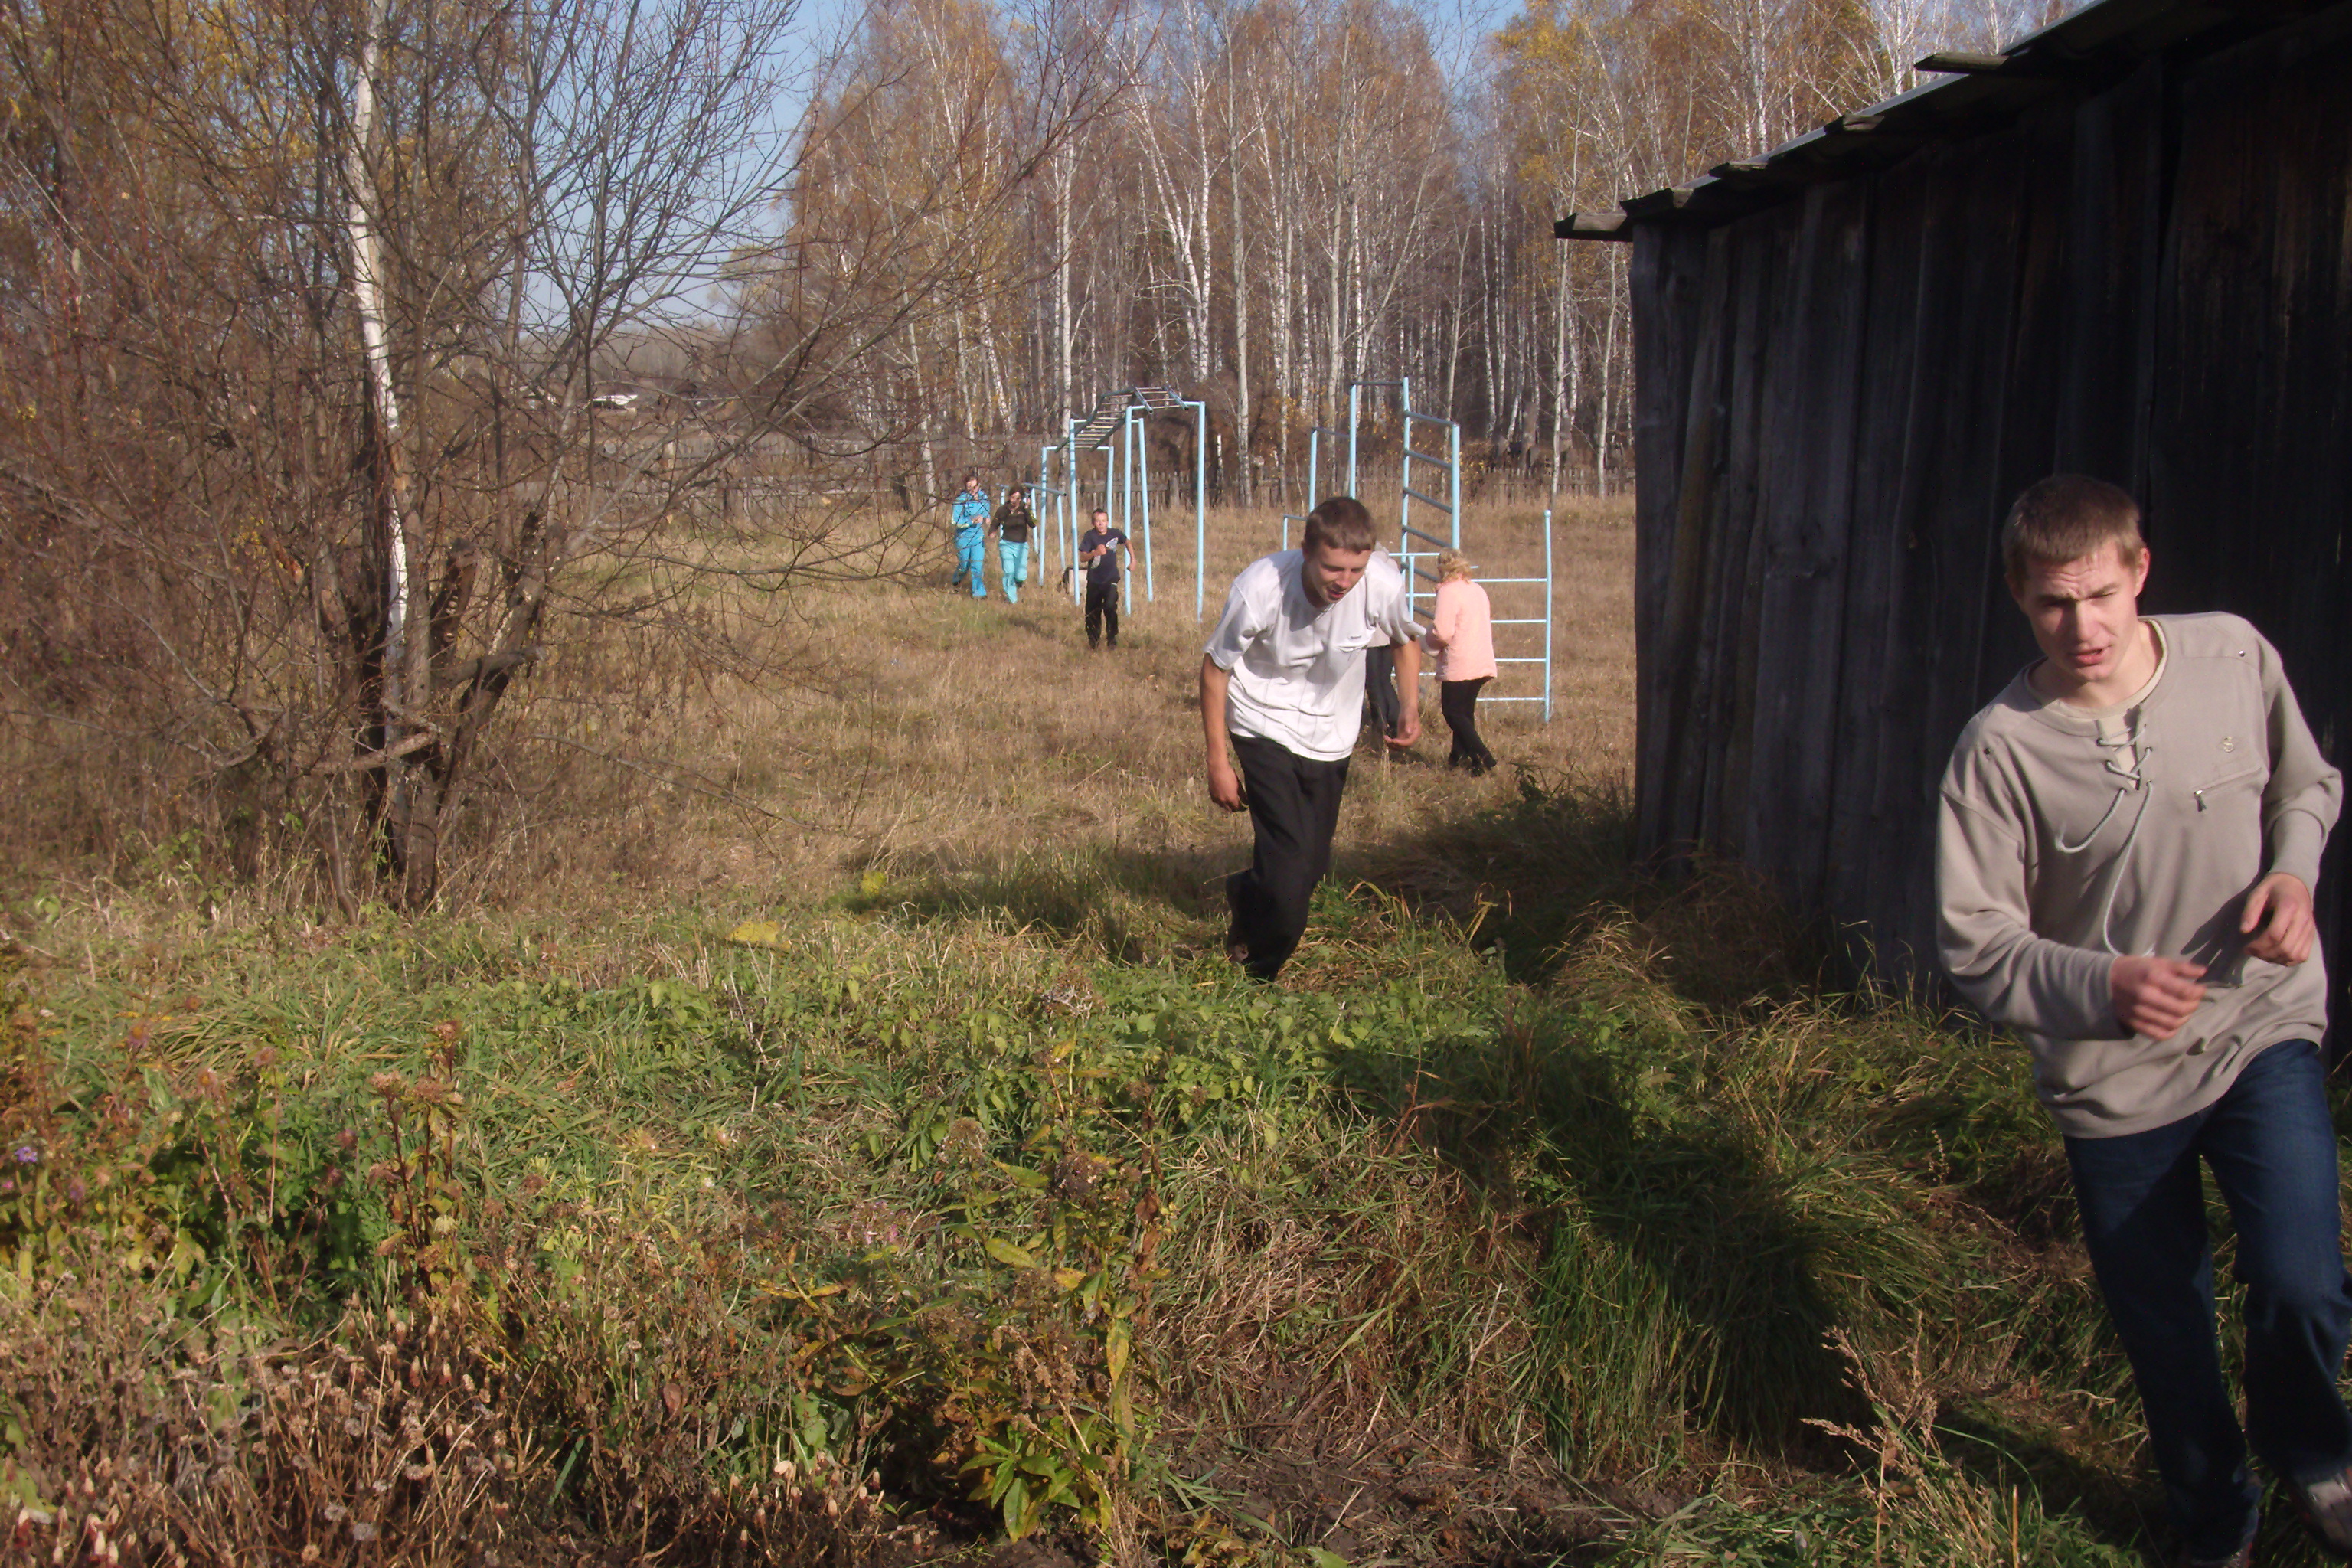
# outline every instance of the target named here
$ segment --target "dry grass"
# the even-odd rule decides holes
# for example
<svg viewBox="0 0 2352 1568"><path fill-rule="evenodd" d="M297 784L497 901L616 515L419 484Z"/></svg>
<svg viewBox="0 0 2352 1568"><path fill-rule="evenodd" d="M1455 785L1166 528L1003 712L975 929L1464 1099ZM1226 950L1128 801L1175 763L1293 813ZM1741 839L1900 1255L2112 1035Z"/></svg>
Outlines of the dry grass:
<svg viewBox="0 0 2352 1568"><path fill-rule="evenodd" d="M997 595L981 603L946 588L946 563L915 581L821 585L726 605L735 646L762 652L738 674L719 670L669 686L658 705L618 701L644 654L617 633L558 660L515 716L519 731L572 737L563 791L518 790L507 797L494 833L450 889L456 902L569 901L613 893L793 902L833 892L870 867L906 874L1001 870L1082 853L1109 864L1147 858L1167 876L1205 886L1244 855L1248 824L1212 809L1202 789L1195 699L1199 650L1232 574L1279 539L1275 514L1211 514L1211 565L1203 621L1195 622L1191 521L1157 529L1154 603L1140 589L1116 656L1086 649L1076 606L1055 588L1057 552L1015 606ZM1414 837L1435 819L1513 799L1521 778L1607 785L1630 780L1633 738L1632 524L1623 501L1568 505L1556 517L1555 719L1545 724L1537 703L1483 703L1481 726L1508 767L1480 782L1444 770L1445 733L1430 688L1420 747L1398 766L1361 749L1339 834L1343 871L1351 853ZM1474 508L1464 535L1489 577L1537 574L1542 562L1539 508ZM1536 613L1540 588L1496 587L1497 616ZM1536 695L1535 667L1515 667L1489 695ZM1500 631L1504 654L1539 650L1537 627Z"/></svg>
<svg viewBox="0 0 2352 1568"><path fill-rule="evenodd" d="M835 892L866 870L1001 871L1055 856L1150 857L1168 877L1203 883L1233 865L1247 826L1210 808L1201 787L1194 697L1199 651L1233 573L1279 541L1278 513L1213 511L1207 521L1211 553L1203 620L1194 620L1193 529L1188 513L1157 527L1153 600L1141 588L1117 657L1088 657L1054 543L1020 605L988 600L948 591L945 537L929 562L876 581L801 580L783 588L751 574L774 565L752 542L681 540L676 552L705 569L637 567L610 583L588 584L549 635L550 652L510 698L451 840L442 900L447 908L564 910L613 900L798 903ZM0 834L20 883L175 890L219 921L250 910L326 907L316 826L255 811L240 778L112 725L137 723L127 711L100 724L58 715L19 727L0 752L18 807ZM1367 745L1349 795L1341 855L1408 839L1435 817L1510 800L1519 778L1607 784L1630 778L1633 734L1632 524L1629 502L1579 500L1558 512L1554 721L1540 722L1538 704L1490 700L1538 693L1533 667L1508 668L1480 710L1489 742L1510 766L1486 782L1449 775L1433 689L1415 757L1391 768ZM1493 578L1541 572L1540 507L1485 504L1468 510L1464 543ZM1497 586L1497 616L1538 614L1540 588ZM907 560L904 534L886 530L871 542L877 564ZM1500 629L1505 655L1540 651L1537 627ZM836 540L855 556L854 522Z"/></svg>

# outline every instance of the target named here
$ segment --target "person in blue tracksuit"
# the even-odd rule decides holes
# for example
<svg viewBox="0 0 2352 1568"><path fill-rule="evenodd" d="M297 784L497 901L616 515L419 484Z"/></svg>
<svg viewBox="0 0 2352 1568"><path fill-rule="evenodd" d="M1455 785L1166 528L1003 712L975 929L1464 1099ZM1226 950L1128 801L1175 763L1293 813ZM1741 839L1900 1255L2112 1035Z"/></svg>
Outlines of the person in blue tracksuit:
<svg viewBox="0 0 2352 1568"><path fill-rule="evenodd" d="M986 598L984 565L984 535L992 504L976 473L967 473L951 509L958 566L950 584L951 588L970 578L971 597Z"/></svg>
<svg viewBox="0 0 2352 1568"><path fill-rule="evenodd" d="M990 528L997 534L1001 583L1008 604L1017 604L1019 590L1026 583L1034 519L1024 486L1015 485L1009 489L1006 500L995 514Z"/></svg>

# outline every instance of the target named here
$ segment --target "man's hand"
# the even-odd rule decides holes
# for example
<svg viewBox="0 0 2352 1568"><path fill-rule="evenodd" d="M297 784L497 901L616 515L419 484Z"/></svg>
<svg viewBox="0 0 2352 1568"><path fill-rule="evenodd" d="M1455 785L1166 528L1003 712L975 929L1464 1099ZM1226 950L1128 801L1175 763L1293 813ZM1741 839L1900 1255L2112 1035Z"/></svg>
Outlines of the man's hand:
<svg viewBox="0 0 2352 1568"><path fill-rule="evenodd" d="M1210 796L1214 804L1230 813L1246 810L1246 801L1241 779L1228 758L1223 755L1213 755L1209 760L1206 772Z"/></svg>
<svg viewBox="0 0 2352 1568"><path fill-rule="evenodd" d="M2149 956L2116 958L2110 969L2110 994L2117 1021L2127 1032L2158 1041L2168 1039L2187 1021L2206 996L2206 987L2200 983L2206 972L2204 967L2179 960Z"/></svg>
<svg viewBox="0 0 2352 1568"><path fill-rule="evenodd" d="M2312 892L2298 877L2281 871L2263 878L2248 897L2240 924L2242 933L2254 933L2244 949L2250 956L2285 965L2298 965L2308 960L2315 936Z"/></svg>
<svg viewBox="0 0 2352 1568"><path fill-rule="evenodd" d="M1234 766L1228 747L1226 702L1231 673L1218 667L1213 658L1204 657L1200 674L1200 708L1203 729L1205 769L1212 801L1228 813L1247 809L1244 785Z"/></svg>

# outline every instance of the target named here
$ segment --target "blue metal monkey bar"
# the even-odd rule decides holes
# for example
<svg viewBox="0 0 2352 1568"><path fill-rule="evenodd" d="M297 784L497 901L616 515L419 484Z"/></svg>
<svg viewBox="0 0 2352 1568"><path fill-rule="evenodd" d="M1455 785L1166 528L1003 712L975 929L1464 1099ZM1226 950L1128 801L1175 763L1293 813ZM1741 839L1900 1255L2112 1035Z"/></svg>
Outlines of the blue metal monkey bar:
<svg viewBox="0 0 2352 1568"><path fill-rule="evenodd" d="M1102 486L1103 510L1111 514L1116 527L1129 537L1130 553L1140 553L1147 603L1156 602L1156 561L1153 548L1147 421L1153 413L1189 408L1194 413L1196 442L1193 490L1196 555L1196 621L1202 614L1203 601L1200 579L1205 567L1205 464L1206 404L1162 386L1135 386L1104 394L1087 416L1066 420L1064 441L1041 450L1040 476L1050 485L1057 455L1063 481L1055 489L1065 563L1074 602L1083 599L1083 580L1077 571L1076 544L1091 509L1080 507L1085 477L1080 470L1081 456L1098 451L1103 455ZM1125 608L1133 611L1134 572L1123 578Z"/></svg>

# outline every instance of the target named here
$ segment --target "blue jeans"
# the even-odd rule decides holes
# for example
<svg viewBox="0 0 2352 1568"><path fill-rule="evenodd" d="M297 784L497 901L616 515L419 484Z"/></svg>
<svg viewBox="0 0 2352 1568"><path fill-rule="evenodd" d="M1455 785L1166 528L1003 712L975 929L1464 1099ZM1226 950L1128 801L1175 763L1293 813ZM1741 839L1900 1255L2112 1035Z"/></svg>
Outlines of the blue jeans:
<svg viewBox="0 0 2352 1568"><path fill-rule="evenodd" d="M976 524L956 530L955 538L958 564L953 582L959 584L970 577L971 597L985 598L983 528Z"/></svg>
<svg viewBox="0 0 2352 1568"><path fill-rule="evenodd" d="M1028 542L1000 540L998 545L1002 584L1008 602L1017 603L1019 588L1026 582L1026 566L1030 546Z"/></svg>
<svg viewBox="0 0 2352 1568"><path fill-rule="evenodd" d="M2352 1458L2352 1419L2336 1390L2352 1319L2352 1291L2340 1252L2336 1145L2316 1046L2290 1040L2260 1052L2217 1102L2173 1123L2126 1137L2065 1141L2087 1247L2105 1303L2133 1366L2152 1448L2175 1522L2196 1555L2226 1556L2252 1533L2260 1493L2246 1463L2247 1442L2278 1477L2304 1483L2335 1473ZM2237 1229L2236 1277L2247 1287L2244 1371L2247 1429L2242 1434L2219 1362L2210 1237L2199 1160L2210 1169Z"/></svg>

